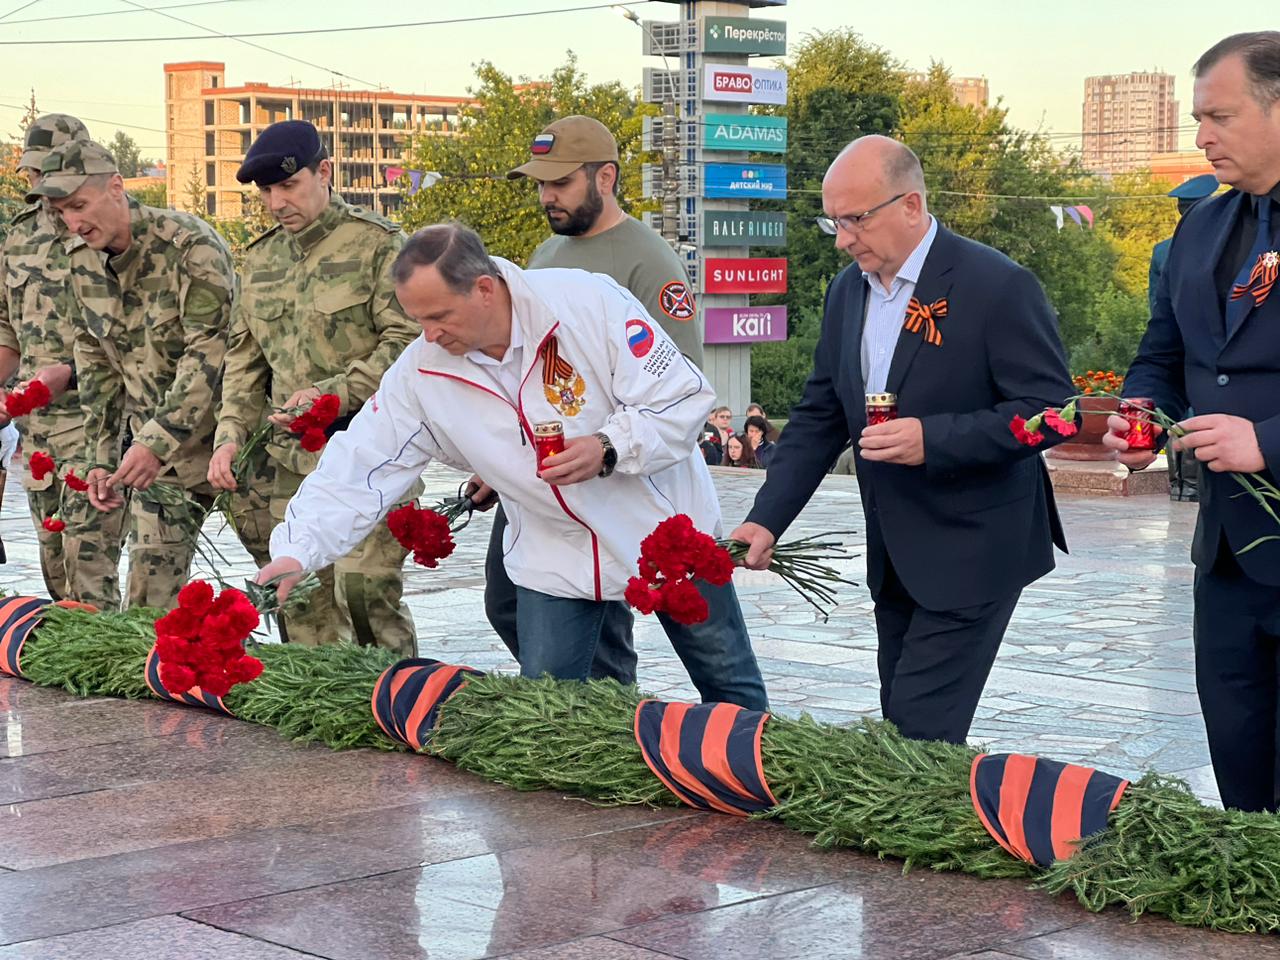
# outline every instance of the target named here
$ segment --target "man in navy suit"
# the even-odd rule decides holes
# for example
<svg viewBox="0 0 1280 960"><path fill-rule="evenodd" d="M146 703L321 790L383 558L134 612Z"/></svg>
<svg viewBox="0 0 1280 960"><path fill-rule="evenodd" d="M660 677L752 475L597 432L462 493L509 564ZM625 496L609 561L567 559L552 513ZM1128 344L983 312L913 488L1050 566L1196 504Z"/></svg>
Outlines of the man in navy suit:
<svg viewBox="0 0 1280 960"><path fill-rule="evenodd" d="M1280 529L1255 500L1245 495L1231 473L1261 473L1273 483L1280 474L1280 295L1272 289L1280 253L1280 31L1232 35L1208 50L1195 65L1193 112L1200 126L1196 141L1214 167L1217 178L1235 189L1198 203L1180 222L1157 290L1151 320L1125 382L1125 395L1151 397L1169 416L1182 417L1192 407L1198 414L1180 424L1190 434L1175 443L1201 461L1200 514L1191 554L1196 566L1194 632L1197 683L1214 770L1224 805L1247 810L1277 810L1280 787L1280 543L1268 541L1246 550L1259 537L1280 534ZM1128 451L1123 438L1109 433L1104 439L1133 470L1151 463L1151 451ZM1111 418L1112 430L1124 429L1121 418Z"/></svg>
<svg viewBox="0 0 1280 960"><path fill-rule="evenodd" d="M783 433L752 511L732 536L750 544L746 566L767 568L774 543L799 513L850 436L856 441L856 471L865 514L869 587L875 603L882 713L910 737L963 742L1021 589L1053 568L1053 543L1066 550L1045 467L1037 449L1019 443L1009 428L1013 416L1031 417L1050 405L1058 406L1073 392L1054 314L1035 276L993 249L952 234L928 214L921 163L907 147L886 137L866 136L851 143L833 162L824 179L822 228L856 261L831 282L812 373ZM870 427L865 421L865 394L896 393L900 418Z"/></svg>

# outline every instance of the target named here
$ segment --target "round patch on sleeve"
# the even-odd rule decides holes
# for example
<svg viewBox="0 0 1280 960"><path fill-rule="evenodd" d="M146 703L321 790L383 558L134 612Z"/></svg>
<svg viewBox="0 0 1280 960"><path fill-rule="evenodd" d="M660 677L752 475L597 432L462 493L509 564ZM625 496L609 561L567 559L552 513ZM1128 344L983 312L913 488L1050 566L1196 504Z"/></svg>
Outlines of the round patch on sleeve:
<svg viewBox="0 0 1280 960"><path fill-rule="evenodd" d="M677 280L667 283L661 290L659 300L660 307L664 314L677 321L687 321L693 318L695 313L695 305L693 297L685 282Z"/></svg>

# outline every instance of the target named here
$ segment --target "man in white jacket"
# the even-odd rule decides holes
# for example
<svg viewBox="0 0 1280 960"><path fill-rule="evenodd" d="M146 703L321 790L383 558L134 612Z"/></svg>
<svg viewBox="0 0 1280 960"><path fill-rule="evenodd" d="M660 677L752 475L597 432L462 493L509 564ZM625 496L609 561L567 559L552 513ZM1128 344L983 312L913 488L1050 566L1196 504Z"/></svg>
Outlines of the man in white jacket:
<svg viewBox="0 0 1280 960"><path fill-rule="evenodd" d="M271 538L272 562L259 573L259 583L283 573L282 597L305 571L321 568L366 536L433 458L480 476L501 495L510 522L504 541L506 569L516 586L521 675L587 678L608 604L621 602L628 578L635 575L640 542L662 519L684 512L701 531L721 535L719 502L695 440L715 397L705 377L681 353L631 293L606 276L565 269L523 270L488 255L477 234L456 223L422 229L406 243L393 268L398 301L425 330L386 373L378 390L345 431L331 439L315 472L304 481ZM685 627L659 614L665 631L703 698L766 710L766 692L732 585L697 584L711 611L705 623ZM539 474L531 424L551 419L565 423L565 452Z"/></svg>

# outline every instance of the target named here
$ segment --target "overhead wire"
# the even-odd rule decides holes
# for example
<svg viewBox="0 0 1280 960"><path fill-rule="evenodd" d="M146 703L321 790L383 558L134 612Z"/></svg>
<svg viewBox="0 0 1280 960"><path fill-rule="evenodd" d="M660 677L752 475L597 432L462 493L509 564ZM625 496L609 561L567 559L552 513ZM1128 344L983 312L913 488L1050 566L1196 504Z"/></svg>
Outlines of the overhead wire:
<svg viewBox="0 0 1280 960"><path fill-rule="evenodd" d="M0 16L4 26L12 26L41 23L78 20L111 16L134 15L142 11L132 10L109 10L23 19L24 20L7 20ZM256 0L195 0L191 2L170 5L163 7L151 8L152 12L163 10L178 9L226 4L231 3L256 2Z"/></svg>
<svg viewBox="0 0 1280 960"><path fill-rule="evenodd" d="M124 3L139 10L157 14L168 19L202 30L219 38L230 39L254 49L340 77L373 87L379 86L377 83L348 74L335 68L323 65L279 51L237 36L233 36L223 32L194 22L156 8L151 8L133 0L119 0Z"/></svg>
<svg viewBox="0 0 1280 960"><path fill-rule="evenodd" d="M375 24L361 24L339 27L275 30L221 34L225 39L246 39L291 36L302 36L451 25L485 22L608 9L617 4L601 3L592 5L431 20ZM184 35L180 36L137 36L102 38L70 38L23 40L0 40L0 46L42 46L62 44L115 44L183 41L209 39L204 35ZM659 0L629 0L633 5L651 3Z"/></svg>

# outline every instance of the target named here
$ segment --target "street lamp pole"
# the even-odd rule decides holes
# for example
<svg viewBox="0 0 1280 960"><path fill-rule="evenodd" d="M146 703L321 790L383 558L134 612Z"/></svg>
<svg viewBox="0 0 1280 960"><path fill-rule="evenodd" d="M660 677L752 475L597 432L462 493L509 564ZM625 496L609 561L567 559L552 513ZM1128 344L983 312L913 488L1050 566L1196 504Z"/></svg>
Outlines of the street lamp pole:
<svg viewBox="0 0 1280 960"><path fill-rule="evenodd" d="M662 59L668 82L664 85L662 137L662 237L675 247L679 239L679 204L678 159L679 138L677 109L674 87L678 80L677 74L672 70L663 45L658 43L652 32L633 10L614 4L613 9L643 30Z"/></svg>

